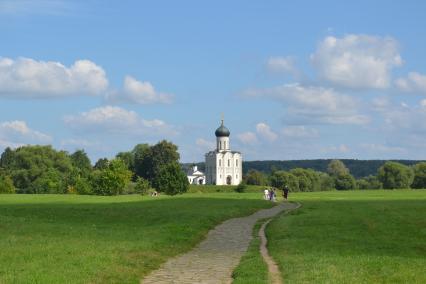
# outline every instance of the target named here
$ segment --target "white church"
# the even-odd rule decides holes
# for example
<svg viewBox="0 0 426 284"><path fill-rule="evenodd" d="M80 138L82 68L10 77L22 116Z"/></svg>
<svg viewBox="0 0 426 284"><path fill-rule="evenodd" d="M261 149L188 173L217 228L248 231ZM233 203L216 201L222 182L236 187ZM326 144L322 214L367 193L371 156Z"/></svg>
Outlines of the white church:
<svg viewBox="0 0 426 284"><path fill-rule="evenodd" d="M242 180L242 156L240 152L236 151L231 151L230 146L230 131L225 127L222 118L221 126L215 131L216 141L216 149L205 154L205 178L207 184L220 185L238 185Z"/></svg>

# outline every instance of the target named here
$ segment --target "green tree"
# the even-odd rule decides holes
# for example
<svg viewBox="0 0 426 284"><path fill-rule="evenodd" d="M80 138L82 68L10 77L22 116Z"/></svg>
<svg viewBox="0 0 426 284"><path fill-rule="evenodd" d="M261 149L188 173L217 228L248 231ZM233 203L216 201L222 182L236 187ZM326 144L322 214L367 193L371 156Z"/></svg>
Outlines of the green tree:
<svg viewBox="0 0 426 284"><path fill-rule="evenodd" d="M342 161L338 160L332 160L328 165L327 170L328 174L329 174L334 177L341 175L344 175L349 174L349 170L348 169Z"/></svg>
<svg viewBox="0 0 426 284"><path fill-rule="evenodd" d="M34 193L54 193L58 194L65 193L67 188L64 184L64 179L62 174L57 170L51 168L44 172L32 182L29 192Z"/></svg>
<svg viewBox="0 0 426 284"><path fill-rule="evenodd" d="M271 185L281 190L283 190L286 185L288 186L290 191L295 192L300 191L299 186L299 182L298 177L290 173L283 171L276 171L271 175L270 179L271 181Z"/></svg>
<svg viewBox="0 0 426 284"><path fill-rule="evenodd" d="M75 168L79 169L81 173L85 174L89 174L92 168L90 159L89 158L85 152L84 150L78 150L71 154L70 156L72 164Z"/></svg>
<svg viewBox="0 0 426 284"><path fill-rule="evenodd" d="M26 146L20 147L14 150L7 149L1 156L0 163L4 169L7 175L11 177L15 186L21 192L35 193L38 192L66 192L67 184L64 182L59 182L59 180L64 181L66 176L74 169L70 157L65 151L56 151L50 146L36 146ZM36 185L43 186L43 189L37 189Z"/></svg>
<svg viewBox="0 0 426 284"><path fill-rule="evenodd" d="M88 178L80 177L76 180L74 187L77 193L81 195L89 195L93 193L91 184Z"/></svg>
<svg viewBox="0 0 426 284"><path fill-rule="evenodd" d="M414 179L411 187L415 189L422 189L426 188L426 162L422 162L417 164L413 167L414 173Z"/></svg>
<svg viewBox="0 0 426 284"><path fill-rule="evenodd" d="M116 155L116 158L123 160L127 167L130 171L134 172L134 156L133 152L121 152Z"/></svg>
<svg viewBox="0 0 426 284"><path fill-rule="evenodd" d="M320 172L319 174L320 184L320 190L323 191L333 190L335 189L335 185L334 178L329 175L330 174Z"/></svg>
<svg viewBox="0 0 426 284"><path fill-rule="evenodd" d="M245 183L249 185L258 185L262 186L263 185L267 185L267 178L265 174L259 171L251 169L251 170L248 171L244 178Z"/></svg>
<svg viewBox="0 0 426 284"><path fill-rule="evenodd" d="M5 175L0 175L0 194L3 193L15 193L15 187L14 187L12 179L9 176Z"/></svg>
<svg viewBox="0 0 426 284"><path fill-rule="evenodd" d="M370 176L362 178L357 180L357 188L363 190L376 189L380 189L382 188L382 184L381 183L378 179L377 176L370 175Z"/></svg>
<svg viewBox="0 0 426 284"><path fill-rule="evenodd" d="M164 140L148 148L143 154L142 161L136 163L136 159L135 161L136 171L138 175L144 178L149 180L154 187L157 188L156 179L162 167L169 164L178 162L180 157L177 151L177 146L170 142Z"/></svg>
<svg viewBox="0 0 426 284"><path fill-rule="evenodd" d="M143 178L139 177L137 177L135 188L135 192L143 195L147 194L149 189L150 189L149 181Z"/></svg>
<svg viewBox="0 0 426 284"><path fill-rule="evenodd" d="M309 191L319 191L321 190L321 186L319 174L315 171L310 169L296 168L297 169L293 169L289 172L298 178L299 187L300 191L306 192Z"/></svg>
<svg viewBox="0 0 426 284"><path fill-rule="evenodd" d="M356 183L354 177L348 173L346 174L341 174L337 176L334 178L335 188L338 190L351 190L356 189Z"/></svg>
<svg viewBox="0 0 426 284"><path fill-rule="evenodd" d="M133 149L132 151L133 159L134 172L137 176L146 178L148 174L147 173L145 169L146 165L146 156L150 150L150 146L147 144L137 144Z"/></svg>
<svg viewBox="0 0 426 284"><path fill-rule="evenodd" d="M389 161L379 168L378 173L378 177L379 181L383 184L383 188L388 189L400 189L409 188L413 181L413 173L410 167L409 167L397 162L391 162Z"/></svg>
<svg viewBox="0 0 426 284"><path fill-rule="evenodd" d="M99 170L107 169L109 164L109 160L106 158L100 158L95 164L94 169Z"/></svg>
<svg viewBox="0 0 426 284"><path fill-rule="evenodd" d="M115 159L111 161L106 169L94 171L91 181L93 190L94 193L98 195L117 195L123 193L126 186L130 181L132 174L127 168L126 164L120 159Z"/></svg>
<svg viewBox="0 0 426 284"><path fill-rule="evenodd" d="M174 195L186 192L189 188L189 183L187 178L185 174L182 170L180 166L177 162L171 162L161 167L155 179L155 187L159 192L163 192L170 195Z"/></svg>

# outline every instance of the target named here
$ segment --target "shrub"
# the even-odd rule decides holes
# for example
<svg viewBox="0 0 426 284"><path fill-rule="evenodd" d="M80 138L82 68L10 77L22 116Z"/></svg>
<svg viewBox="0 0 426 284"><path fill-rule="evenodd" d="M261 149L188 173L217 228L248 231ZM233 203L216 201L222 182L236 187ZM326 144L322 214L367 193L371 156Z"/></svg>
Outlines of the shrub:
<svg viewBox="0 0 426 284"><path fill-rule="evenodd" d="M74 186L77 193L81 195L88 195L92 194L92 187L88 179L86 178L78 178L76 181L75 186Z"/></svg>
<svg viewBox="0 0 426 284"><path fill-rule="evenodd" d="M120 159L113 159L108 165L106 169L94 171L92 177L91 182L94 193L98 195L115 195L122 194L126 186L130 181L132 174L127 168L127 165Z"/></svg>
<svg viewBox="0 0 426 284"><path fill-rule="evenodd" d="M3 193L15 193L15 188L13 184L12 179L8 176L6 176L0 175L0 194Z"/></svg>
<svg viewBox="0 0 426 284"><path fill-rule="evenodd" d="M357 180L357 188L363 190L376 189L380 189L382 188L382 184L381 183L376 176L374 176L370 175L370 176Z"/></svg>
<svg viewBox="0 0 426 284"><path fill-rule="evenodd" d="M141 177L138 177L136 181L135 188L135 192L140 194L142 195L146 195L148 192L150 188L149 181Z"/></svg>
<svg viewBox="0 0 426 284"><path fill-rule="evenodd" d="M247 185L243 180L236 188L235 186L235 191L239 193L244 193L246 191Z"/></svg>
<svg viewBox="0 0 426 284"><path fill-rule="evenodd" d="M356 188L356 184L355 180L353 176L349 174L341 174L343 175L339 175L334 178L335 186L336 189L339 190L351 190Z"/></svg>

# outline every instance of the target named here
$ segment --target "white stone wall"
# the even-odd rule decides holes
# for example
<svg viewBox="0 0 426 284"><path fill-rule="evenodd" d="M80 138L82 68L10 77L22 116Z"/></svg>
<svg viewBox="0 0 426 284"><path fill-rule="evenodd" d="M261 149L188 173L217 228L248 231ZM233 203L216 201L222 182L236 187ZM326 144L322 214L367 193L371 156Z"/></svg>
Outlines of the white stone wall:
<svg viewBox="0 0 426 284"><path fill-rule="evenodd" d="M223 185L227 185L229 180L231 185L237 185L241 182L242 178L242 158L241 154L237 152L225 151L221 152L213 151L206 154L206 182L209 184Z"/></svg>
<svg viewBox="0 0 426 284"><path fill-rule="evenodd" d="M216 138L217 146L216 144L217 150L218 151L220 152L225 151L229 151L230 149L230 144L229 137L218 137Z"/></svg>

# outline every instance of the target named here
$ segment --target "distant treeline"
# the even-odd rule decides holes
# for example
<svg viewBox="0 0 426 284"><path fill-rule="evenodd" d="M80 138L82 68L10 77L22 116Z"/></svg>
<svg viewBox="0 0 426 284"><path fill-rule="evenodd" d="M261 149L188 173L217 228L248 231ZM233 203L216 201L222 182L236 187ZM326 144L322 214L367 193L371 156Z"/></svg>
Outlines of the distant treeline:
<svg viewBox="0 0 426 284"><path fill-rule="evenodd" d="M327 168L332 159L315 159L313 160L283 160L247 161L243 161L243 174L246 175L248 171L253 170L262 172L268 175L277 170L282 170L287 171L298 168L312 169L316 171L327 172ZM425 160L368 160L346 159L340 159L349 170L352 175L356 178L366 177L372 175L376 175L379 168L384 165L386 161L391 161L400 163L404 165L411 166L423 161ZM205 168L204 162L195 163L202 172ZM187 163L182 165L183 169L188 169L193 164Z"/></svg>

